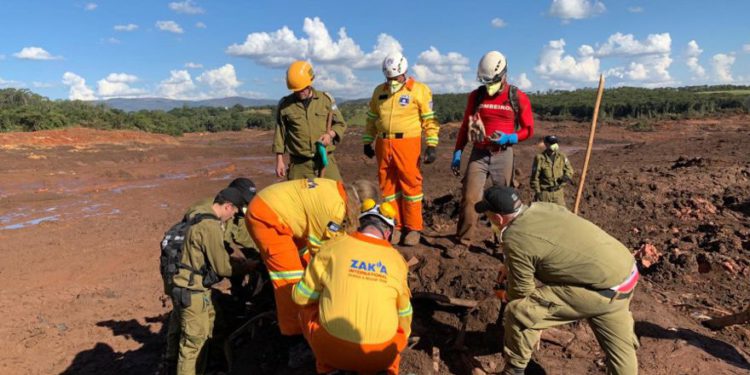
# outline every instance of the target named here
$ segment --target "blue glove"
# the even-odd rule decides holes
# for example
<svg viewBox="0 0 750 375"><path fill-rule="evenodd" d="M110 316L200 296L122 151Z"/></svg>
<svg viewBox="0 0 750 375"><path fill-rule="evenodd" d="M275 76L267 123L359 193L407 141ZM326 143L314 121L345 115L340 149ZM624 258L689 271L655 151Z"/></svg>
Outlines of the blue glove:
<svg viewBox="0 0 750 375"><path fill-rule="evenodd" d="M460 172L460 167L462 152L462 150L455 150L453 156L453 158L451 164L451 168L454 174L458 176Z"/></svg>
<svg viewBox="0 0 750 375"><path fill-rule="evenodd" d="M495 138L492 138L492 141L501 146L506 145L510 145L517 144L518 142L518 136L516 133L508 134L503 133L499 131L498 131L496 132L495 133Z"/></svg>

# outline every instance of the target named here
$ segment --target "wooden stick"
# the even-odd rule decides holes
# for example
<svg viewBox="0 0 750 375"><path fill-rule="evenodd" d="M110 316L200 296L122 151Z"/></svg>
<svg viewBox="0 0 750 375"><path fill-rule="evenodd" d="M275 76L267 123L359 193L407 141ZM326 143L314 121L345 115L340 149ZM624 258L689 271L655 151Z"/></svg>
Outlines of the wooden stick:
<svg viewBox="0 0 750 375"><path fill-rule="evenodd" d="M327 134L331 131L332 127L333 113L332 111L329 111L327 115L326 126L326 134ZM324 177L326 167L324 166L319 170L318 175L318 177ZM326 146L326 151L324 152L327 152L327 148Z"/></svg>
<svg viewBox="0 0 750 375"><path fill-rule="evenodd" d="M600 77L597 96L595 104L594 112L589 136L587 149L584 161L584 165L582 171L580 180L578 186L574 209L574 213L577 215L579 211L579 207L581 199L590 157L592 149L600 104L603 92L604 84L605 80L602 73Z"/></svg>
<svg viewBox="0 0 750 375"><path fill-rule="evenodd" d="M726 316L714 318L701 323L712 329L716 330L732 325L738 324L742 324L750 321L750 307L744 311L734 314Z"/></svg>

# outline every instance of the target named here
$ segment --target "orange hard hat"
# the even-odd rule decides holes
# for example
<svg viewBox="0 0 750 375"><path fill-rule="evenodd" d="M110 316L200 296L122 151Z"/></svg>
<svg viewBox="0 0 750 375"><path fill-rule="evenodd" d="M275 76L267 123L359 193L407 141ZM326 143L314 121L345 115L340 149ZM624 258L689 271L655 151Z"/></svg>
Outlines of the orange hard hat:
<svg viewBox="0 0 750 375"><path fill-rule="evenodd" d="M314 74L312 66L309 62L299 60L294 62L288 67L286 79L288 89L296 92L304 89L311 85L314 78Z"/></svg>

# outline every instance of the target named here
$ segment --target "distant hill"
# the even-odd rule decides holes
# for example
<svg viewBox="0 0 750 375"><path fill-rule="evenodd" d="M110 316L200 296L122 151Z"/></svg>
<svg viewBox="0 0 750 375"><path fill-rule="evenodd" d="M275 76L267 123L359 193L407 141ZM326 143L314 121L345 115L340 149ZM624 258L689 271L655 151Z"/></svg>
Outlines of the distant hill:
<svg viewBox="0 0 750 375"><path fill-rule="evenodd" d="M157 110L168 111L175 108L188 107L214 107L227 108L238 104L244 107L257 107L277 104L277 100L265 99L253 99L241 97L228 97L224 98L193 101L187 100L176 100L161 98L116 98L98 101L108 107L122 110L128 112L132 112L142 110Z"/></svg>

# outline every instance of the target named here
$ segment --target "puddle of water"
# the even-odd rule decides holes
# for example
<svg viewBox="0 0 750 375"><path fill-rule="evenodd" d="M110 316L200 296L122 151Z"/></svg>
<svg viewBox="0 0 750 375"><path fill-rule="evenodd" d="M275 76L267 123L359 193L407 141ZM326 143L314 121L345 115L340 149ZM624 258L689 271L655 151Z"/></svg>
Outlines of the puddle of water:
<svg viewBox="0 0 750 375"><path fill-rule="evenodd" d="M112 189L110 190L114 193L120 194L127 190L138 189L148 189L153 188L159 186L159 184L142 184L138 185L126 185Z"/></svg>
<svg viewBox="0 0 750 375"><path fill-rule="evenodd" d="M233 177L232 176L232 175L227 174L219 177L214 177L210 179L211 181L228 180Z"/></svg>
<svg viewBox="0 0 750 375"><path fill-rule="evenodd" d="M193 176L186 174L188 173L168 173L166 174L161 174L159 177L163 179L170 180L183 180Z"/></svg>
<svg viewBox="0 0 750 375"><path fill-rule="evenodd" d="M39 224L43 222L51 222L58 221L61 215L54 215L52 216L48 216L30 220L25 222L8 225L4 226L5 227L0 227L0 230L11 230L20 229L31 226Z"/></svg>
<svg viewBox="0 0 750 375"><path fill-rule="evenodd" d="M7 224L19 218L22 218L29 215L27 215L22 213L8 213L10 214L0 215L0 224Z"/></svg>

